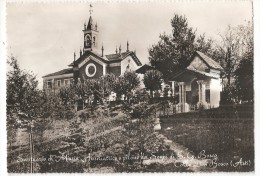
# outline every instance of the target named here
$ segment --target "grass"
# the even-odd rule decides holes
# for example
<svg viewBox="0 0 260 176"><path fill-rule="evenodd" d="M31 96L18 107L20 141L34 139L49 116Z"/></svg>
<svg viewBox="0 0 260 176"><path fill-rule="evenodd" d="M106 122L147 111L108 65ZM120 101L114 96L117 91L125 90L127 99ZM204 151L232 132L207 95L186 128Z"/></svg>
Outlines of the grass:
<svg viewBox="0 0 260 176"><path fill-rule="evenodd" d="M239 172L252 171L254 170L254 126L253 119L235 119L221 118L217 119L183 118L161 118L162 133L169 139L173 140L178 143L186 147L192 151L195 156L199 154L204 149L206 154L216 154L218 157L217 163L229 163L229 166L218 166L216 170L223 171L230 171L234 172L239 171ZM243 162L250 160L250 165L248 165L233 167L230 166L230 162L238 162L242 158Z"/></svg>

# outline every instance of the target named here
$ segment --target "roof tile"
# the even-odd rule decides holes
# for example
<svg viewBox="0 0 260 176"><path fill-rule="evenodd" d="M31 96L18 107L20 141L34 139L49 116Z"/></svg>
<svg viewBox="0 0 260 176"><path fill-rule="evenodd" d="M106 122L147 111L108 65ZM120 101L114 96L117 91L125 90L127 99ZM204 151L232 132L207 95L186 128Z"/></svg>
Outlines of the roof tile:
<svg viewBox="0 0 260 176"><path fill-rule="evenodd" d="M196 51L196 52L209 66L210 67L215 69L222 70L223 69L219 63L215 61L214 60L203 53L199 51Z"/></svg>

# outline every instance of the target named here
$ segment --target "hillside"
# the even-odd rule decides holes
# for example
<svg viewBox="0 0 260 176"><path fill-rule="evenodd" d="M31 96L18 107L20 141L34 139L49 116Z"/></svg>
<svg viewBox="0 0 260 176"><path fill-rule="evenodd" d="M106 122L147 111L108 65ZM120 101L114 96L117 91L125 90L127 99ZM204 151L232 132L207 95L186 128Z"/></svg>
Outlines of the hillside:
<svg viewBox="0 0 260 176"><path fill-rule="evenodd" d="M39 128L35 127L33 136L34 148L34 157L35 161L33 167L34 172L125 172L145 171L143 165L143 160L149 160L152 155L172 155L175 153L169 150L169 146L165 145L164 138L160 138L158 133L153 130L153 123L154 119L152 111L155 110L154 105L141 104L130 108L126 106L120 105L114 107L102 106L92 107L76 112L71 119L38 119L38 126ZM18 135L14 144L9 148L8 167L9 172L30 172L30 159L28 140L26 129L21 129L23 132Z"/></svg>

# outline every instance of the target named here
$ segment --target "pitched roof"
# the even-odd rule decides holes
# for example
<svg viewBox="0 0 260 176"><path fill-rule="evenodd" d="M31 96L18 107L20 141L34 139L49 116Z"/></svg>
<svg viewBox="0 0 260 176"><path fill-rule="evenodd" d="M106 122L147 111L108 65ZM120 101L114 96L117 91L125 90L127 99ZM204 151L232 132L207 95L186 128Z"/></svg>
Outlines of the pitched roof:
<svg viewBox="0 0 260 176"><path fill-rule="evenodd" d="M207 65L211 68L212 68L219 70L223 70L223 69L219 63L215 61L214 60L203 53L199 51L194 52L197 53L200 57L201 58L202 58Z"/></svg>
<svg viewBox="0 0 260 176"><path fill-rule="evenodd" d="M53 76L61 75L73 73L73 68L66 68L68 69L64 69L50 74L48 74L44 76L43 77L43 78Z"/></svg>
<svg viewBox="0 0 260 176"><path fill-rule="evenodd" d="M188 77L192 75L193 75L200 79L203 79L209 77L207 78L212 78L216 79L218 78L217 76L210 73L205 72L194 69L186 68L188 69L181 69L176 72L171 78L170 80L179 81L177 82L182 81L186 81L184 80L188 78L186 78L182 75L187 75Z"/></svg>
<svg viewBox="0 0 260 176"><path fill-rule="evenodd" d="M107 57L108 62L119 61L124 60L126 57L131 56L132 56L132 57L138 66L141 66L142 64L138 58L137 57L135 53L136 52L130 51L128 51L126 52L114 54L105 55L106 59Z"/></svg>
<svg viewBox="0 0 260 176"><path fill-rule="evenodd" d="M79 57L76 61L69 64L69 66L73 66L74 64L76 65L80 63L87 57L90 55L93 55L97 57L102 61L106 63L116 62L120 61L124 59L128 56L131 55L136 63L137 63L138 66L141 66L142 64L135 54L135 53L131 51L129 52L124 52L120 54L119 53L117 54L112 54L106 55L103 57L99 54L96 53L92 51L86 51L83 55Z"/></svg>
<svg viewBox="0 0 260 176"><path fill-rule="evenodd" d="M214 78L219 78L219 77L211 73L206 72L202 71L192 68L187 68L186 70L190 72L193 72L207 77Z"/></svg>
<svg viewBox="0 0 260 176"><path fill-rule="evenodd" d="M91 16L90 16L87 27L88 30L94 29L93 20Z"/></svg>
<svg viewBox="0 0 260 176"><path fill-rule="evenodd" d="M126 57L132 53L129 52L125 52L121 53L113 54L105 55L106 57L109 61L118 60L122 60Z"/></svg>
<svg viewBox="0 0 260 176"><path fill-rule="evenodd" d="M134 72L144 74L147 72L145 71L151 70L155 70L155 68L150 65L146 64L143 65Z"/></svg>
<svg viewBox="0 0 260 176"><path fill-rule="evenodd" d="M69 66L73 66L75 64L76 65L80 63L87 57L91 55L93 55L97 57L101 60L106 63L107 61L108 60L104 57L101 57L99 54L95 53L92 51L86 51L83 55L79 57L76 61L69 64Z"/></svg>

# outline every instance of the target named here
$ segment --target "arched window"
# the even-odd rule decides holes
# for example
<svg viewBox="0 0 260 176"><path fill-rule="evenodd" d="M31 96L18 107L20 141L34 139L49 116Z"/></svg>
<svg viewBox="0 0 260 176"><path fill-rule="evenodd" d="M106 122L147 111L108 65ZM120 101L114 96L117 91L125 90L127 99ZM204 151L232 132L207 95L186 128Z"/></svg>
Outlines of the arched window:
<svg viewBox="0 0 260 176"><path fill-rule="evenodd" d="M86 35L85 38L85 43L86 41L85 45L90 46L91 46L91 37L88 35Z"/></svg>

